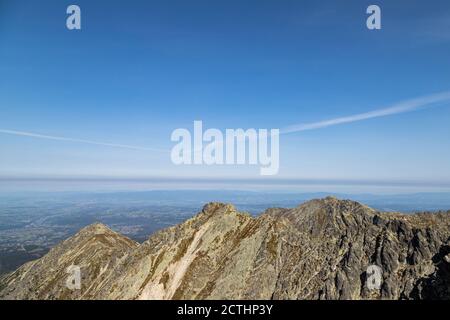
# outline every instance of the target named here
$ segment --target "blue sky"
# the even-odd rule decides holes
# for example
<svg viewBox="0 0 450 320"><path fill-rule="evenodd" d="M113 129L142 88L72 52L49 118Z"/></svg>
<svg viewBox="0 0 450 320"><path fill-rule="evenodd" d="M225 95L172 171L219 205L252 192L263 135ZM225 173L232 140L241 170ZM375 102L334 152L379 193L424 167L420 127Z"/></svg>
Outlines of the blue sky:
<svg viewBox="0 0 450 320"><path fill-rule="evenodd" d="M281 128L300 123L310 123L382 109L412 99L450 91L450 3L446 1L244 1L62 1L0 0L0 129L167 150L171 149L170 133L177 128L192 128L193 120L202 120L207 128ZM450 184L450 102L439 106L281 136L279 178L379 181L414 181ZM85 144L80 142L60 141L0 133L0 176L40 177L156 177L258 178L259 168L252 166L174 166L168 153ZM65 28L66 9L69 4L78 4L82 11L82 31L70 31ZM366 7L376 3L382 8L382 30L370 31L366 28Z"/></svg>

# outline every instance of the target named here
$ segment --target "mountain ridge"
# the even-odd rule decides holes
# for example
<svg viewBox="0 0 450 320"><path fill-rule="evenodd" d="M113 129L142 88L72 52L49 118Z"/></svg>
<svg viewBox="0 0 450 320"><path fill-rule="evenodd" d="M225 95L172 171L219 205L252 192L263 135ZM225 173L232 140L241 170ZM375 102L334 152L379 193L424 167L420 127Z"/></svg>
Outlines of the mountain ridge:
<svg viewBox="0 0 450 320"><path fill-rule="evenodd" d="M405 214L380 212L354 201L329 197L308 201L293 209L270 208L257 217L237 211L233 205L215 202L207 203L198 214L180 224L157 232L140 245L100 224L88 226L56 247L43 258L26 264L0 280L4 288L0 290L0 298L5 299L450 299L450 213L403 215ZM82 263L82 290L71 291L64 287L65 269L69 263ZM378 290L370 290L366 284L367 269L371 264L382 268L382 284ZM47 265L57 265L62 261L63 267L51 272ZM42 268L47 270L40 277L36 275Z"/></svg>

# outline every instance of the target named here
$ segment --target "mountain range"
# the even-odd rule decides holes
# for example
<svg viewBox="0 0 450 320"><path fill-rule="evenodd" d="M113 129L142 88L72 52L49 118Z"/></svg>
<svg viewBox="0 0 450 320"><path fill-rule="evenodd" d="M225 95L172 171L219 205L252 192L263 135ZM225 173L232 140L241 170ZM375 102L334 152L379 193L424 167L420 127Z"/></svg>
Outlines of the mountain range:
<svg viewBox="0 0 450 320"><path fill-rule="evenodd" d="M53 248L42 258L26 263L15 271L0 277L0 299L131 299L135 300L158 299L378 299L450 299L450 212L405 214L393 212L381 212L354 201L327 197L306 202L292 209L270 208L257 217L237 210L233 205L215 202L205 205L197 215L178 225L154 233L144 243L138 243L98 223L88 226ZM67 285L70 270L75 266L80 270L80 287L74 289ZM369 282L373 275L369 271L375 265L381 272L378 286L373 287Z"/></svg>

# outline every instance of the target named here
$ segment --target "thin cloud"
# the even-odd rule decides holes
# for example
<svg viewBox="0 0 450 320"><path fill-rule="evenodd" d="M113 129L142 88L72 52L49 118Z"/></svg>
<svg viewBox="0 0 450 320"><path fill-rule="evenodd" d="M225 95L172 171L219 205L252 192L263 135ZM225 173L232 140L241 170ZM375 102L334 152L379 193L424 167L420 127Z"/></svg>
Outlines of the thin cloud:
<svg viewBox="0 0 450 320"><path fill-rule="evenodd" d="M110 143L101 142L89 140L73 138L45 135L36 133L21 131L10 130L4 129L0 129L0 133L19 136L23 136L42 139L62 141L87 144L101 146L120 148L131 149L145 151L162 152L166 152L165 150L138 146Z"/></svg>
<svg viewBox="0 0 450 320"><path fill-rule="evenodd" d="M381 117L414 111L415 110L444 104L450 102L450 91L441 93L425 96L409 100L398 103L390 107L353 115L342 117L311 123L297 124L280 129L280 133L284 134L304 131L318 129L342 124L356 122Z"/></svg>
<svg viewBox="0 0 450 320"><path fill-rule="evenodd" d="M311 123L296 124L280 129L280 134L285 134L324 128L342 124L351 123L376 118L409 112L416 110L450 103L450 91L436 94L424 96L398 103L390 107L353 115ZM128 149L168 153L168 150L129 145L112 143L108 143L89 140L65 137L46 135L31 132L11 130L4 129L0 129L0 133L18 136L23 136L42 139L62 141L77 143L81 143L93 145Z"/></svg>

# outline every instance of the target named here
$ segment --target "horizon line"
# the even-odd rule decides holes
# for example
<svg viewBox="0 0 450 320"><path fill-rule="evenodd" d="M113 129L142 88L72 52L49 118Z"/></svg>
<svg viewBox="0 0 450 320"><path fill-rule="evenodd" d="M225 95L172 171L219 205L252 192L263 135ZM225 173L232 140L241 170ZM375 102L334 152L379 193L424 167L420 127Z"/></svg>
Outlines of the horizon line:
<svg viewBox="0 0 450 320"><path fill-rule="evenodd" d="M402 186L445 187L450 187L450 180L445 180L441 181L437 180L415 179L342 179L336 178L332 179L318 178L276 178L250 177L246 178L230 177L182 177L160 176L132 177L120 176L50 176L18 176L12 176L0 175L0 182L14 181L18 182L22 181L49 182L142 182L140 183L163 182L173 183L180 182L201 183L220 183L224 184L237 183L276 185L318 185L322 184L327 185L344 185L348 186L352 185L371 186Z"/></svg>

